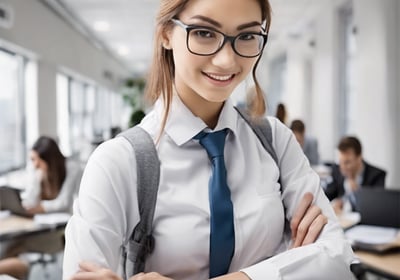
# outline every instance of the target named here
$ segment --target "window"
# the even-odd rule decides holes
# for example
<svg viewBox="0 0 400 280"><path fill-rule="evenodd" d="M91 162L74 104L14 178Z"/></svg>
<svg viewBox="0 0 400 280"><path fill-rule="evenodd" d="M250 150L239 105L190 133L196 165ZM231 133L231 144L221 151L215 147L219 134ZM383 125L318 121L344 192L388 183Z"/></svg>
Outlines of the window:
<svg viewBox="0 0 400 280"><path fill-rule="evenodd" d="M282 100L282 99L286 93L286 87L285 82L286 84L287 66L287 59L286 55L282 55L275 58L271 61L270 69L269 73L270 77L270 83L268 91L268 107L270 108L269 113L273 113L275 116L277 106Z"/></svg>
<svg viewBox="0 0 400 280"><path fill-rule="evenodd" d="M354 27L354 21L351 3L339 10L340 24L340 42L339 73L339 111L337 115L339 124L339 134L342 135L351 134L354 126L354 120L351 113L356 109L355 98L355 90L356 92L355 83L355 62L357 49L355 36L357 31Z"/></svg>
<svg viewBox="0 0 400 280"><path fill-rule="evenodd" d="M24 167L26 160L26 139L25 135L24 91L23 83L24 71L24 59L22 56L0 49L0 83L1 87L0 96L0 129L3 133L0 139L0 152L1 156L0 163L0 173L4 173L11 170Z"/></svg>
<svg viewBox="0 0 400 280"><path fill-rule="evenodd" d="M70 142L70 135L69 112L69 96L68 92L69 82L68 77L62 74L57 74L56 79L57 106L57 132L59 140L59 146L62 153L66 156L70 156L72 153Z"/></svg>
<svg viewBox="0 0 400 280"><path fill-rule="evenodd" d="M110 131L111 125L111 112L108 91L89 82L60 73L57 76L57 96L58 134L60 141L60 147L64 155L76 158L85 161L92 151L94 147L108 137L106 132Z"/></svg>

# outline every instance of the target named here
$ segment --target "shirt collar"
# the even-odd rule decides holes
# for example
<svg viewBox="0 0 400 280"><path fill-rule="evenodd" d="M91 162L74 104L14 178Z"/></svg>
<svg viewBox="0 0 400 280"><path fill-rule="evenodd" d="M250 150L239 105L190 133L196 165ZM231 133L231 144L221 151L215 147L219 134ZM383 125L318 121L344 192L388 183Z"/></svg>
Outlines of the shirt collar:
<svg viewBox="0 0 400 280"><path fill-rule="evenodd" d="M186 107L177 94L174 94L165 128L165 133L179 146L190 140L201 131L205 130L210 131L218 131L227 128L236 134L237 129L237 124L238 114L233 105L232 101L229 99L225 102L220 114L217 125L214 130L209 129L202 119L196 116ZM155 103L155 109L161 121L162 118L164 106L161 98Z"/></svg>

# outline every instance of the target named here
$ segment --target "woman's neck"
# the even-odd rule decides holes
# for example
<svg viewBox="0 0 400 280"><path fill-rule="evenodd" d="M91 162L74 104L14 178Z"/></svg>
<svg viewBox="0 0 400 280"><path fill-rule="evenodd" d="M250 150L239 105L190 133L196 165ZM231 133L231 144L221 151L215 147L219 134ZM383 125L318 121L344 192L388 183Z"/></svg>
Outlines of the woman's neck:
<svg viewBox="0 0 400 280"><path fill-rule="evenodd" d="M188 109L196 116L202 119L206 123L209 128L214 129L218 122L220 113L223 107L224 103L222 102L211 102L203 98L199 95L195 93L187 94L181 94L178 92L178 96Z"/></svg>

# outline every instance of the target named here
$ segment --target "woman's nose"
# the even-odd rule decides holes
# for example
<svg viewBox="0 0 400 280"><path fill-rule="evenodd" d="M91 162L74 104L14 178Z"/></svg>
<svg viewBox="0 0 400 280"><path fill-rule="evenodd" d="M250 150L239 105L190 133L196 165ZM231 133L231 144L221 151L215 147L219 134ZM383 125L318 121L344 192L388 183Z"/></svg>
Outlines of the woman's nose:
<svg viewBox="0 0 400 280"><path fill-rule="evenodd" d="M231 44L228 42L224 44L224 45L215 55L214 53L212 60L213 64L221 68L227 69L232 68L235 66L236 62L236 57L237 55L233 49Z"/></svg>

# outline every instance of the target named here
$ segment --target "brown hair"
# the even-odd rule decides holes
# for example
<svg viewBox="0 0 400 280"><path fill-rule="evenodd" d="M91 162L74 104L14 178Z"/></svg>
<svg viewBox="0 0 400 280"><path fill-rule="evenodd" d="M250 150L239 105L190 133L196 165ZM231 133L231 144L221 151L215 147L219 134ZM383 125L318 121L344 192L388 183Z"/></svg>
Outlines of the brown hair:
<svg viewBox="0 0 400 280"><path fill-rule="evenodd" d="M280 103L277 105L276 116L282 123L286 123L286 116L287 118L286 108L284 104L282 103Z"/></svg>
<svg viewBox="0 0 400 280"><path fill-rule="evenodd" d="M293 120L291 124L290 129L295 132L297 132L303 134L305 131L305 127L304 123L300 120L296 119L298 120Z"/></svg>
<svg viewBox="0 0 400 280"><path fill-rule="evenodd" d="M349 150L353 150L356 155L359 156L362 154L362 146L360 142L357 137L352 136L348 136L341 139L338 145L338 150L342 152L348 151Z"/></svg>
<svg viewBox="0 0 400 280"><path fill-rule="evenodd" d="M39 156L43 160L47 163L48 167L48 173L47 175L49 184L52 189L57 191L57 193L59 192L65 179L66 175L66 167L65 158L61 152L56 142L51 138L46 136L42 136L33 144L32 148Z"/></svg>
<svg viewBox="0 0 400 280"><path fill-rule="evenodd" d="M159 11L156 20L156 29L154 38L153 55L150 71L147 81L145 93L147 98L152 104L162 95L165 104L164 113L161 125L161 133L164 128L169 113L173 92L173 84L175 67L174 63L172 50L169 50L163 47L162 40L164 34L171 25L171 20L183 11L189 0L161 0ZM254 65L252 73L255 85L256 92L251 103L250 112L253 117L261 117L265 112L265 104L264 95L256 77L256 68L261 58L262 52ZM258 0L261 8L262 15L262 19L266 24L265 29L268 33L271 21L271 8L268 0Z"/></svg>

